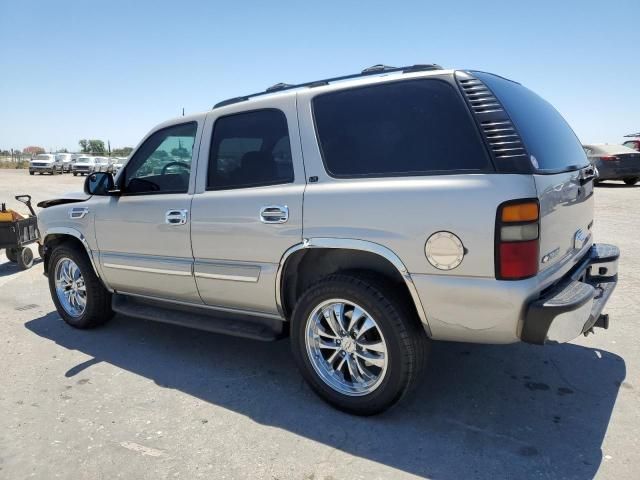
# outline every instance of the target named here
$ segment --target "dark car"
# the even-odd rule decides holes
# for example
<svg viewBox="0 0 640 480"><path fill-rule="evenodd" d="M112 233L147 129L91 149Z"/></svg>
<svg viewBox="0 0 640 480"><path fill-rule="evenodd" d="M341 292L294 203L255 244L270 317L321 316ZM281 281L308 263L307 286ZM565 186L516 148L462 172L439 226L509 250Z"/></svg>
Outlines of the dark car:
<svg viewBox="0 0 640 480"><path fill-rule="evenodd" d="M584 145L583 147L590 161L597 169L598 181L611 180L621 180L628 185L635 185L640 179L640 152L626 146L604 144L602 145Z"/></svg>

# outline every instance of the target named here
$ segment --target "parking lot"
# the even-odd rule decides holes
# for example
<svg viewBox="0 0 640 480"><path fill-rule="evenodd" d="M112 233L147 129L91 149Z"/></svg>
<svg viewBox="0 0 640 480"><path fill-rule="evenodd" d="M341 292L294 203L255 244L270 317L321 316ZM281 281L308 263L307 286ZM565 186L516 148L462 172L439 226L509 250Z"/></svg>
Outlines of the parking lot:
<svg viewBox="0 0 640 480"><path fill-rule="evenodd" d="M635 479L640 475L640 335L636 327L640 314L640 237L640 188L613 182L596 187L595 240L616 244L621 250L619 286L607 308L611 318L610 329L565 345L542 347L519 344L505 346L435 343L422 384L412 396L390 412L370 419L351 416L332 410L310 391L293 365L287 340L263 343L118 316L102 328L91 331L74 330L64 324L55 311L40 264L22 273L0 253L0 478L145 478L376 479L431 478L449 480L462 478ZM28 192L36 202L68 191L81 190L84 178L67 175L29 177L27 170L0 170L0 200L22 211L12 196Z"/></svg>

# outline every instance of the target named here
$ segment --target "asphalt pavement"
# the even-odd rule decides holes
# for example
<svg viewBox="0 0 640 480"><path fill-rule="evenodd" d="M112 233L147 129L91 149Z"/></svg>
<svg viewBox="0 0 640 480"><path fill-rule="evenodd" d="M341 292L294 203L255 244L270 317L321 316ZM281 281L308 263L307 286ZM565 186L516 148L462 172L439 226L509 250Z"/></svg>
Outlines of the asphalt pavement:
<svg viewBox="0 0 640 480"><path fill-rule="evenodd" d="M521 344L498 346L434 343L427 372L413 395L392 411L372 418L359 418L335 411L316 397L305 384L293 364L288 340L263 343L118 316L105 326L91 331L74 330L63 323L55 311L40 264L21 272L0 252L0 479L129 479L194 478L227 479L388 479L431 478L444 480L513 478L634 480L640 477L640 335L637 327L640 316L640 188L612 182L596 188L595 241L617 244L622 252L619 284L607 309L612 321L609 329L564 345L539 347ZM37 201L82 188L83 179L68 175L30 177L26 171L0 170L0 199L17 208L13 195L30 192Z"/></svg>

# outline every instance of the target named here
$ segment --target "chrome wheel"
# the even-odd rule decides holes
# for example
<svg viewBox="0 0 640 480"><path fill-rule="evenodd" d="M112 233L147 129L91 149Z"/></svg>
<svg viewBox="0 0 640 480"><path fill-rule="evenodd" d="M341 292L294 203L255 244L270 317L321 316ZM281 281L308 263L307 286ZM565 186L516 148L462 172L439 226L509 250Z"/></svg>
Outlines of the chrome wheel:
<svg viewBox="0 0 640 480"><path fill-rule="evenodd" d="M84 313L86 306L86 299L87 299L85 282L79 268L75 262L68 258L61 258L57 263L55 269L55 285L57 298L65 312L74 317L79 317Z"/></svg>
<svg viewBox="0 0 640 480"><path fill-rule="evenodd" d="M388 357L385 339L376 321L361 307L353 302L341 299L331 299L317 306L307 319L305 337L306 349L313 368L323 381L334 390L349 396L361 396L373 392L383 380L388 366Z"/></svg>

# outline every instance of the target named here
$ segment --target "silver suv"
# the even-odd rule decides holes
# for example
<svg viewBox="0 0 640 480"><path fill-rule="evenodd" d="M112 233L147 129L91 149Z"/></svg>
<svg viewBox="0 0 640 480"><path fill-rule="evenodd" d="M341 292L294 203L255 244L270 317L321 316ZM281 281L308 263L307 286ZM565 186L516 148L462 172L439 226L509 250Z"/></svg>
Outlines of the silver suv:
<svg viewBox="0 0 640 480"><path fill-rule="evenodd" d="M608 317L601 313L617 282L618 248L592 242L594 172L572 130L553 107L522 85L488 73L443 69L433 64L398 68L375 66L358 74L293 86L278 84L264 92L223 101L207 112L162 123L147 135L115 178L108 172L94 173L86 179L84 197L71 196L43 202L39 219L50 291L60 316L73 327L88 328L103 324L115 313L263 340L290 336L293 355L304 377L320 396L338 408L360 415L376 414L397 402L419 380L431 340L505 344L522 341L537 344L566 342L597 327L608 328Z"/></svg>

